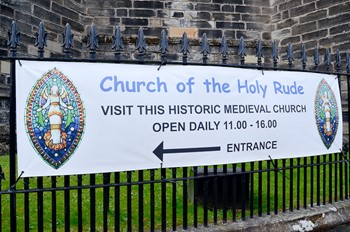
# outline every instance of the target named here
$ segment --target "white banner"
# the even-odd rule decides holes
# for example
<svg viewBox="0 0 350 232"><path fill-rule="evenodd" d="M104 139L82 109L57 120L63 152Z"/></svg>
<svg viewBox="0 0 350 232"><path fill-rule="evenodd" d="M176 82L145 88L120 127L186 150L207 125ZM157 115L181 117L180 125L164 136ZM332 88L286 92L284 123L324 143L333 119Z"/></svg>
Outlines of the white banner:
<svg viewBox="0 0 350 232"><path fill-rule="evenodd" d="M96 173L156 168L222 164L282 158L307 156L339 152L342 147L342 113L338 82L336 76L304 72L264 71L226 67L166 65L158 70L158 66L148 65L27 61L22 61L16 65L18 173L24 172L22 177Z"/></svg>

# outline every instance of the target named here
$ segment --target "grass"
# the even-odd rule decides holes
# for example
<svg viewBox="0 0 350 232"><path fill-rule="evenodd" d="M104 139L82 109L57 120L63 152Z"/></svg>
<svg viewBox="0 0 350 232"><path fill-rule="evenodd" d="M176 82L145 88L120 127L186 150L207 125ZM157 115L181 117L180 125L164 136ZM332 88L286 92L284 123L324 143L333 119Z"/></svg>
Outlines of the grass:
<svg viewBox="0 0 350 232"><path fill-rule="evenodd" d="M297 206L303 207L304 195L304 173L306 173L307 182L306 200L308 207L312 201L315 207L317 200L317 175L320 179L320 202L323 203L323 191L326 191L326 202L340 199L340 186L343 186L343 196L347 185L345 181L345 168L349 163L342 163L343 173L339 175L340 165L333 164L321 165L318 173L317 167L309 167L299 169L300 177L299 188L300 198L297 202L298 184L297 180L298 172L297 168L283 170L273 171L275 164L279 168L283 167L283 161L281 160L270 163L270 181L268 186L268 173L264 171L261 174L262 187L259 193L259 173L253 173L253 195L249 196L252 200L246 206L246 219L250 216L250 204L252 204L254 216L258 215L258 203L260 194L262 199L261 206L262 212L266 215L268 207L267 203L270 199L270 210L273 214L276 199L277 210L290 209L290 200L292 204L292 209L296 210ZM110 231L114 230L115 220L121 231L127 231L128 217L128 200L127 173L123 171L120 175L120 183L124 184L120 188L120 200L114 199L115 187L109 189L108 227ZM171 230L173 222L173 210L176 210L176 226L181 229L183 222L183 181L170 181L166 181L166 229ZM95 189L96 202L90 202L90 189L81 190L82 204L83 231L90 230L90 207L94 206L96 210L96 231L103 231L103 210L104 196L103 187ZM139 184L131 185L131 220L132 230L138 230L139 224ZM149 230L151 222L151 207L152 201L151 197L150 184L143 184L143 222L145 230ZM78 190L69 190L70 231L78 231ZM53 213L52 204L53 192L44 190L43 197L44 201L43 206L44 231L51 230ZM29 226L31 230L38 230L38 193L28 193ZM56 192L56 205L57 231L64 231L65 225L65 192L61 190ZM160 230L162 224L161 183L154 183L154 221L156 230ZM1 202L1 226L4 232L9 230L10 220L10 195L3 192L0 196ZM17 193L16 198L17 230L24 231L25 213L25 193ZM9 156L1 156L0 160L6 179L1 181L1 190L9 189ZM192 202L188 201L188 208L187 215L189 228L194 225L195 208ZM197 214L198 226L204 223L204 208L199 204ZM43 177L43 188L52 188L52 177ZM258 169L258 162L245 164L246 171L253 171ZM301 158L300 165L315 163L318 158ZM37 186L37 178L29 178L29 189L35 190ZM90 175L82 175L82 186L90 186ZM208 210L208 224L214 224L214 210ZM70 186L77 186L78 182L77 176L69 176ZM64 177L56 177L56 187L64 187ZM131 172L131 182L139 181L138 171ZM223 223L224 211L220 208L217 213L219 223ZM103 184L103 174L96 174L96 184ZM234 214L228 205L227 221L232 221ZM150 170L142 171L144 180L150 180ZM155 170L154 178L158 181L162 179L160 170ZM16 186L17 190L24 189L24 182L21 178ZM173 187L176 186L176 200L174 205L172 201ZM331 155L320 156L320 161L328 162ZM172 169L166 169L166 178L171 178L173 174ZM237 219L241 219L243 212L239 209L235 211ZM120 215L118 219L114 208L115 204L120 207ZM177 178L182 178L182 167L176 170ZM332 199L329 198L329 183L332 183ZM277 177L277 199L275 195L275 177ZM262 166L263 170L267 170L267 162L263 161ZM114 183L115 174L111 173L111 183ZM293 166L297 165L297 159L293 159ZM324 170L326 174L326 179L322 179ZM331 179L329 178L330 168L332 168ZM287 159L286 168L291 164ZM323 190L323 180L327 187ZM242 164L238 164L237 168L242 168ZM266 193L270 187L270 196ZM336 167L338 171L336 177L335 173ZM332 161L336 160L333 154ZM339 183L342 175L343 181ZM230 169L233 165L228 165Z"/></svg>

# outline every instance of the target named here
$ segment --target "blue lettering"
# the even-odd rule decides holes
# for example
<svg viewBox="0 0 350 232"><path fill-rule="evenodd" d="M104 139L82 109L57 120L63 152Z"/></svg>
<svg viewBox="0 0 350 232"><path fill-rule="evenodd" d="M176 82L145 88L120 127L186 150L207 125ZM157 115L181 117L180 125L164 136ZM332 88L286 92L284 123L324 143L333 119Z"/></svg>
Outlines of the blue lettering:
<svg viewBox="0 0 350 232"><path fill-rule="evenodd" d="M104 85L107 80L110 81L112 81L112 76L108 76L104 78L103 78L100 84L100 89L105 92L108 92L112 90L112 87L105 88Z"/></svg>

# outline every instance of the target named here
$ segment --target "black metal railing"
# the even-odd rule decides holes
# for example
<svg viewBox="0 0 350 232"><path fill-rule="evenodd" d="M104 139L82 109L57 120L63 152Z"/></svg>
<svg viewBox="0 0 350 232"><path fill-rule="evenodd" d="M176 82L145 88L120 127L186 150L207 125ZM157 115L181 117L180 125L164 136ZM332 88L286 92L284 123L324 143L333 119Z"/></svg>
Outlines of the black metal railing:
<svg viewBox="0 0 350 232"><path fill-rule="evenodd" d="M182 62L167 61L168 41L165 30L161 33L159 49L161 60L157 61L144 59L147 52L146 40L142 29L139 30L136 42L137 60L133 61L120 59L124 47L122 34L118 26L115 31L111 47L115 52L115 60L97 59L98 37L95 25L92 25L88 37L89 59L72 59L71 52L73 37L69 24L66 25L63 36L63 51L66 57L61 59L43 58L47 35L43 22L39 25L35 43L38 48L38 58L17 57L17 47L20 43L16 23L13 22L9 36L10 56L0 58L11 62L10 125L10 155L1 157L0 176L0 231L7 231L10 224L10 231L55 231L60 230L71 231L131 231L158 230L162 231L204 227L242 220L306 208L349 199L349 164L347 143L339 153L309 157L284 159L280 160L272 159L264 161L197 167L167 168L98 174L50 177L22 178L16 176L16 129L15 60L31 59L38 60L63 60L69 62L129 62L165 65L170 63L189 64L188 57L190 45L185 32L182 37L179 49L182 54ZM301 45L301 68L295 68L293 46L289 43L287 47L286 67L282 68L278 65L279 56L277 43L273 40L271 48L263 47L261 40L257 42L256 50L257 64L247 66L245 59L247 52L243 38L240 39L238 47L239 64L229 64L229 48L225 35L221 41L220 51L222 59L221 65L247 68L332 73L338 76L338 81L345 80L347 85L340 85L347 93L347 99L343 99L348 105L350 80L350 54L346 54L346 69L342 72L340 51L335 54L335 72L330 71L332 66L330 50L326 49L324 62L322 71L318 47L314 51L314 65L308 70L305 46ZM201 41L202 65L208 65L210 50L207 36L204 33ZM271 49L271 64L262 63L263 49ZM348 111L343 113L345 119L349 118Z"/></svg>

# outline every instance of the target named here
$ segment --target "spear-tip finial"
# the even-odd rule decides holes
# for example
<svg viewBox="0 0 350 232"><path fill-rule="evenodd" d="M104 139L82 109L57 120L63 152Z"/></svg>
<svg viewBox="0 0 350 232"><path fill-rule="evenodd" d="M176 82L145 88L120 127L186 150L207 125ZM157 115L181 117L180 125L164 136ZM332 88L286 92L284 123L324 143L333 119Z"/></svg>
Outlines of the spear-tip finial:
<svg viewBox="0 0 350 232"><path fill-rule="evenodd" d="M190 53L189 48L189 42L187 37L187 33L185 31L182 36L182 38L180 42L181 42L181 51L179 51L183 53L183 55L187 56L187 53Z"/></svg>
<svg viewBox="0 0 350 232"><path fill-rule="evenodd" d="M140 54L141 53L145 52L147 50L146 47L146 40L144 35L143 28L140 28L138 31L138 35L136 41L136 50L138 50Z"/></svg>
<svg viewBox="0 0 350 232"><path fill-rule="evenodd" d="M204 55L202 56L206 56L210 53L209 48L209 44L206 33L204 33L202 37L201 46L201 53Z"/></svg>
<svg viewBox="0 0 350 232"><path fill-rule="evenodd" d="M293 48L291 43L289 41L287 48L287 58L290 64L292 61L294 61L293 54Z"/></svg>
<svg viewBox="0 0 350 232"><path fill-rule="evenodd" d="M337 49L336 54L336 65L338 69L341 67L341 57L339 49Z"/></svg>
<svg viewBox="0 0 350 232"><path fill-rule="evenodd" d="M120 27L118 27L120 26L116 27L114 35L112 37L113 41L112 45L112 49L114 49L118 52L120 52L124 47L123 42L123 38L122 36Z"/></svg>
<svg viewBox="0 0 350 232"><path fill-rule="evenodd" d="M278 56L279 51L278 50L278 46L276 41L273 41L272 44L272 56L274 60L280 59L279 58L279 54Z"/></svg>
<svg viewBox="0 0 350 232"><path fill-rule="evenodd" d="M90 30L88 34L88 38L87 47L90 47L90 50L95 50L99 47L98 42L98 36L97 32L96 27L94 24L93 22L90 28Z"/></svg>
<svg viewBox="0 0 350 232"><path fill-rule="evenodd" d="M63 41L62 48L63 46L66 51L69 51L73 45L73 40L74 34L72 34L71 27L69 23L68 22L65 26L64 33L62 34L63 36Z"/></svg>
<svg viewBox="0 0 350 232"><path fill-rule="evenodd" d="M220 52L223 58L227 58L226 57L228 54L229 50L227 42L226 37L227 36L223 35L221 41L220 48Z"/></svg>
<svg viewBox="0 0 350 232"><path fill-rule="evenodd" d="M320 63L319 55L319 51L318 47L315 47L314 52L314 63L317 67Z"/></svg>
<svg viewBox="0 0 350 232"><path fill-rule="evenodd" d="M325 64L328 66L330 66L331 63L330 50L329 48L326 49L325 58Z"/></svg>
<svg viewBox="0 0 350 232"><path fill-rule="evenodd" d="M262 42L260 38L259 39L257 43L256 50L256 58L257 56L259 60L260 59L263 57L263 51Z"/></svg>
<svg viewBox="0 0 350 232"><path fill-rule="evenodd" d="M159 50L160 50L162 54L166 54L168 51L168 39L166 33L167 32L163 29L161 32L161 34L159 46Z"/></svg>
<svg viewBox="0 0 350 232"><path fill-rule="evenodd" d="M304 66L306 64L307 60L306 49L305 44L302 44L301 51L301 60Z"/></svg>
<svg viewBox="0 0 350 232"><path fill-rule="evenodd" d="M246 51L244 39L242 36L240 39L238 50L238 55L242 58L240 59L244 59L244 58L246 55Z"/></svg>
<svg viewBox="0 0 350 232"><path fill-rule="evenodd" d="M45 46L47 46L47 42L46 44L47 38L47 32L45 31L45 27L43 22L41 21L39 24L38 32L34 35L36 36L35 41L35 46L37 46L40 50L44 49Z"/></svg>
<svg viewBox="0 0 350 232"><path fill-rule="evenodd" d="M19 42L20 32L17 31L17 26L16 21L12 21L11 25L11 29L12 30L8 31L8 41L7 46L10 46L11 49L16 49L18 45L19 47Z"/></svg>

